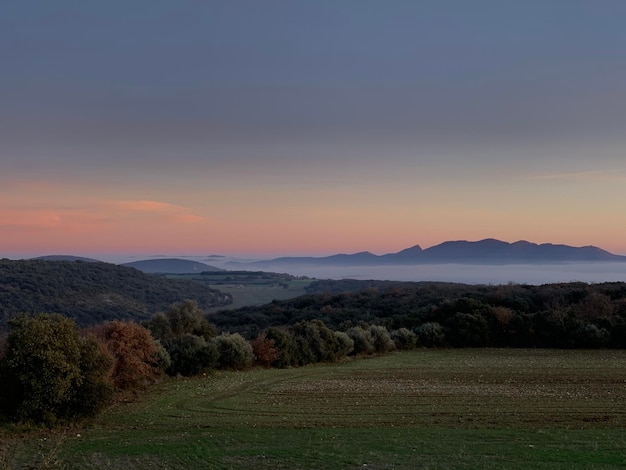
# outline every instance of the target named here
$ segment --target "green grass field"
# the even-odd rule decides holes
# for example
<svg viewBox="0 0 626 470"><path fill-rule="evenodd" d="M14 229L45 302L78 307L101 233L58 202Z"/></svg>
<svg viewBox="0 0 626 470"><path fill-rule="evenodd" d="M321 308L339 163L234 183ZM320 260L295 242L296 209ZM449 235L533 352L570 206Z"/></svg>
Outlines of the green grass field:
<svg viewBox="0 0 626 470"><path fill-rule="evenodd" d="M226 309L230 310L253 305L263 305L271 302L274 300L284 300L301 296L306 294L306 288L311 284L312 280L294 280L285 282L288 286L287 288L277 285L247 284L235 284L211 285L212 288L231 294L233 299L233 303L226 306L214 307L207 311L217 311Z"/></svg>
<svg viewBox="0 0 626 470"><path fill-rule="evenodd" d="M312 283L314 279L301 279L285 274L266 272L240 271L225 271L223 272L212 272L204 274L174 274L164 276L171 279L182 279L195 281L232 295L233 302L229 305L210 308L206 311L213 312L226 309L230 310L248 306L264 305L275 300L285 300L307 294L306 288Z"/></svg>
<svg viewBox="0 0 626 470"><path fill-rule="evenodd" d="M341 468L398 469L421 468L526 468L530 469L619 468L626 467L626 351L471 350L408 351L374 358L285 370L255 370L244 372L218 372L214 376L167 381L155 387L138 402L117 404L87 428L56 433L5 437L0 468L115 468L134 469Z"/></svg>

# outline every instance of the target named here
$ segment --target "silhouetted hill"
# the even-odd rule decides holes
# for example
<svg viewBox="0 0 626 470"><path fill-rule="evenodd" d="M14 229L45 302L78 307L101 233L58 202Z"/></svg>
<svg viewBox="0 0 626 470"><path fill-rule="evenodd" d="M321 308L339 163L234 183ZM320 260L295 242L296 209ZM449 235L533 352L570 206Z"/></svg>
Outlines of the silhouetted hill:
<svg viewBox="0 0 626 470"><path fill-rule="evenodd" d="M173 280L146 274L132 268L101 262L25 260L5 260L0 260L0 329L4 328L9 318L20 313L36 313L40 312L59 313L76 320L79 325L84 326L114 319L131 319L139 321L150 318L154 313L166 309L170 304L187 299L196 300L202 309L222 305L226 305L232 301L231 296L193 281Z"/></svg>
<svg viewBox="0 0 626 470"><path fill-rule="evenodd" d="M283 264L299 264L322 265L348 265L352 266L357 265L367 265L376 264L380 257L369 252L359 252L361 253L349 254L338 254L326 257L283 257L265 261L259 261L252 264L258 265Z"/></svg>
<svg viewBox="0 0 626 470"><path fill-rule="evenodd" d="M176 274L180 274L197 273L209 271L223 271L222 269L203 263L195 261L173 258L167 258L163 259L158 259L144 260L121 264L124 266L135 268L145 273Z"/></svg>
<svg viewBox="0 0 626 470"><path fill-rule="evenodd" d="M398 252L378 256L368 252L363 252L349 255L343 254L324 257L286 257L256 262L260 266L287 265L313 265L324 266L395 265L430 264L450 263L471 264L542 264L572 262L626 262L626 257L613 254L594 246L576 247L558 244L537 244L526 241L510 243L492 239L478 241L448 241L423 250L419 245Z"/></svg>
<svg viewBox="0 0 626 470"><path fill-rule="evenodd" d="M576 247L559 244L537 244L526 241L520 241L513 243L508 243L493 239L486 239L477 242L461 241L449 241L425 250L423 258L424 261L470 263L484 262L491 263L520 263L527 264L557 262L587 262L626 261L626 257L615 255L594 246Z"/></svg>
<svg viewBox="0 0 626 470"><path fill-rule="evenodd" d="M384 262L386 264L408 264L419 263L423 256L425 251L418 245L413 246L413 247L402 250L400 252L383 255L379 257L380 261Z"/></svg>
<svg viewBox="0 0 626 470"><path fill-rule="evenodd" d="M33 260L54 261L73 261L94 262L101 262L103 261L91 258L69 255L48 255L32 258Z"/></svg>

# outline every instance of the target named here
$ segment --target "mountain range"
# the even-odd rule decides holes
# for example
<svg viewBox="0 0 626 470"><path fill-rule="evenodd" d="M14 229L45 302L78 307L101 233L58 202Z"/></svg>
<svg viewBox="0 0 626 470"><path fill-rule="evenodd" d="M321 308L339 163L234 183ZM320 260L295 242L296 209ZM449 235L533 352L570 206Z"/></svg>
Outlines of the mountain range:
<svg viewBox="0 0 626 470"><path fill-rule="evenodd" d="M478 241L447 241L424 250L418 245L393 253L378 255L366 251L352 254L339 254L323 257L284 257L254 262L256 266L285 265L352 266L434 264L454 263L461 264L539 264L585 262L626 262L626 256L616 255L595 246L576 247L559 244L537 244L522 240L510 243L494 239L486 239Z"/></svg>

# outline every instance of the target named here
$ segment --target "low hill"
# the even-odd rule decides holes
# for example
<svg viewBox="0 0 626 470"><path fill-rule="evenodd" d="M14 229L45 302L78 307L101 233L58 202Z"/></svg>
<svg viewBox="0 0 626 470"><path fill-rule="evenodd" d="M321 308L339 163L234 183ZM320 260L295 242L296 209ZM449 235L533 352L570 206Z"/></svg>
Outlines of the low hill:
<svg viewBox="0 0 626 470"><path fill-rule="evenodd" d="M139 270L145 273L158 274L181 274L196 273L212 271L223 271L222 269L200 262L175 258L166 258L162 259L154 259L131 262L122 264L122 266L131 267Z"/></svg>
<svg viewBox="0 0 626 470"><path fill-rule="evenodd" d="M131 319L139 321L150 318L153 314L166 308L172 303L188 299L196 300L202 309L229 304L232 300L231 296L193 281L167 279L146 274L132 268L101 262L25 260L18 261L3 259L0 263L0 330L5 328L7 320L16 314L45 312L60 313L75 320L81 327L113 319Z"/></svg>

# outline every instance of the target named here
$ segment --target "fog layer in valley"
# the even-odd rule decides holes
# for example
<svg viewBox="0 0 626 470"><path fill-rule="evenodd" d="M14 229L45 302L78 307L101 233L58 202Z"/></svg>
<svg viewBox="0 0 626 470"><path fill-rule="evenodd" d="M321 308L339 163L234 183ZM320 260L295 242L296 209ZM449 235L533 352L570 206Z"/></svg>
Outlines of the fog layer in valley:
<svg viewBox="0 0 626 470"><path fill-rule="evenodd" d="M590 283L613 281L626 281L626 263L566 263L568 264L530 265L485 265L449 264L398 266L311 266L275 265L262 269L266 271L283 272L295 275L329 279L340 279L344 278L409 281L441 281L474 284L506 284L510 282L525 284L538 284L579 281ZM242 269L259 270L253 266L243 266L236 268L231 266L227 269Z"/></svg>

